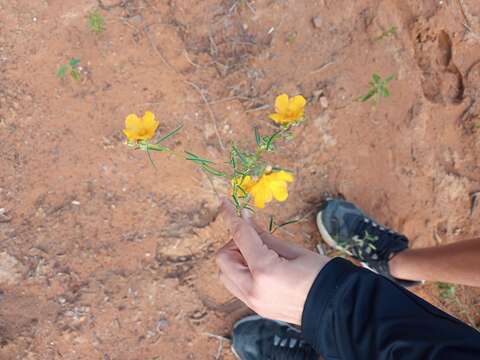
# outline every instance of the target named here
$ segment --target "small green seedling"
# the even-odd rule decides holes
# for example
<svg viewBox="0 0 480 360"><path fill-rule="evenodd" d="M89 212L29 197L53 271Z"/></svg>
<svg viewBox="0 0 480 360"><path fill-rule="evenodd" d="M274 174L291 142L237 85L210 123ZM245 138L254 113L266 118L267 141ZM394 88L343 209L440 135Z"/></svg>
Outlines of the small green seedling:
<svg viewBox="0 0 480 360"><path fill-rule="evenodd" d="M394 79L395 77L393 74L384 79L381 78L378 74L374 73L372 76L372 80L369 83L370 88L366 95L360 96L358 99L359 101L364 102L368 101L369 99L373 99L375 103L378 103L380 97L384 97L386 98L390 96L390 92L387 87L388 83Z"/></svg>
<svg viewBox="0 0 480 360"><path fill-rule="evenodd" d="M391 37L397 34L397 28L394 26L392 26L386 30L379 35L375 40L378 41L382 40L386 38Z"/></svg>
<svg viewBox="0 0 480 360"><path fill-rule="evenodd" d="M297 32L290 32L287 34L286 41L289 45L291 45L296 41L298 34Z"/></svg>
<svg viewBox="0 0 480 360"><path fill-rule="evenodd" d="M92 32L98 34L102 33L105 29L105 22L104 18L101 14L98 9L91 11L88 15L88 26Z"/></svg>
<svg viewBox="0 0 480 360"><path fill-rule="evenodd" d="M456 289L454 285L446 283L439 282L437 285L439 292L440 298L443 300L451 300L455 299L456 295Z"/></svg>
<svg viewBox="0 0 480 360"><path fill-rule="evenodd" d="M74 80L79 81L81 78L81 74L79 69L80 59L76 58L71 58L68 63L60 66L57 72L57 76L61 79L65 78L65 77L68 73Z"/></svg>

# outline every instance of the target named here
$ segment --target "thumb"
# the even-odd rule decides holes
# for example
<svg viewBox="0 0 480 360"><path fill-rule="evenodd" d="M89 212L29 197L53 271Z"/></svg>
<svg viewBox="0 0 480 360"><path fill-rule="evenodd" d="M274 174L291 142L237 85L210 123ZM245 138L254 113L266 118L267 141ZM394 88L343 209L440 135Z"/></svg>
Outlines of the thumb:
<svg viewBox="0 0 480 360"><path fill-rule="evenodd" d="M270 256L271 249L270 251L253 227L246 221L237 215L236 211L232 203L224 198L222 205L220 214L225 221L234 241L248 265L250 269L257 267L262 263L266 256Z"/></svg>

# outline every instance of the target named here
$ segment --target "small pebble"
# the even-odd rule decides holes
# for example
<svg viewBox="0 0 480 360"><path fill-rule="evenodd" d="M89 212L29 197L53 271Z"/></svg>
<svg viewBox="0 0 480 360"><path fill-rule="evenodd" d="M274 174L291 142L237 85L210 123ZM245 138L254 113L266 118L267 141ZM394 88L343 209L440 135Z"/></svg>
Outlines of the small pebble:
<svg viewBox="0 0 480 360"><path fill-rule="evenodd" d="M325 109L328 108L329 105L328 100L325 96L321 96L319 99L321 107Z"/></svg>
<svg viewBox="0 0 480 360"><path fill-rule="evenodd" d="M312 18L312 22L314 27L316 28L320 28L322 24L322 21L320 17L318 16L316 16Z"/></svg>

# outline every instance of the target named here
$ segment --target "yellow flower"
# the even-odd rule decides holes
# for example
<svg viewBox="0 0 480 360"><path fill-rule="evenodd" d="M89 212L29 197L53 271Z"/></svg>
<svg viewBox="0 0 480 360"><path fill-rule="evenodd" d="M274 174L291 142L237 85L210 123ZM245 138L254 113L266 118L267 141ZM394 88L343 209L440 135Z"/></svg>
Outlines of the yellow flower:
<svg viewBox="0 0 480 360"><path fill-rule="evenodd" d="M129 141L146 140L151 139L155 134L156 130L159 126L159 122L155 120L155 116L152 112L146 111L142 118L140 118L135 114L131 114L126 117L124 133L127 137Z"/></svg>
<svg viewBox="0 0 480 360"><path fill-rule="evenodd" d="M280 202L285 201L288 197L287 182L293 182L294 178L292 174L283 170L281 171L275 172L268 174L263 174L258 180L254 180L251 176L246 176L241 182L241 178L234 180L239 186L253 197L254 201L254 205L258 208L264 208L266 204L274 199ZM241 190L237 190L237 196L245 195Z"/></svg>
<svg viewBox="0 0 480 360"><path fill-rule="evenodd" d="M305 108L306 104L306 100L303 96L299 95L295 96L291 98L286 94L282 94L276 97L275 104L275 113L271 114L269 117L275 122L282 125L285 125L302 120L304 117Z"/></svg>

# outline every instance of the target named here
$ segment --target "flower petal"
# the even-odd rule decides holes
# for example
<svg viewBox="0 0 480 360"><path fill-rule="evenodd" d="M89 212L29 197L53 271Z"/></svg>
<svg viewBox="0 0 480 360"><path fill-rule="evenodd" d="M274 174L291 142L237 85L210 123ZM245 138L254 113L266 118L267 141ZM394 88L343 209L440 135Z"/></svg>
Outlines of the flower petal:
<svg viewBox="0 0 480 360"><path fill-rule="evenodd" d="M294 182L294 176L289 172L282 170L278 171L271 174L267 176L269 176L271 180L276 181Z"/></svg>
<svg viewBox="0 0 480 360"><path fill-rule="evenodd" d="M142 118L143 124L146 128L157 128L159 124L159 122L155 120L155 116L152 112L148 111L146 111Z"/></svg>
<svg viewBox="0 0 480 360"><path fill-rule="evenodd" d="M155 134L155 132L159 126L159 122L155 120L155 116L152 112L148 111L147 111L142 118L142 123L143 127L145 130L145 137L148 139L152 138Z"/></svg>
<svg viewBox="0 0 480 360"><path fill-rule="evenodd" d="M291 112L293 112L298 113L303 112L307 102L306 103L306 99L301 95L297 95L290 99L288 107Z"/></svg>
<svg viewBox="0 0 480 360"><path fill-rule="evenodd" d="M141 125L141 121L136 114L131 114L127 116L125 120L125 125L126 129L130 129L137 132Z"/></svg>
<svg viewBox="0 0 480 360"><path fill-rule="evenodd" d="M274 114L270 114L269 117L270 119L279 124L284 124L282 123L288 122L288 121L283 114L275 113Z"/></svg>
<svg viewBox="0 0 480 360"><path fill-rule="evenodd" d="M133 132L127 129L124 129L123 132L129 141L132 141L137 140L137 139L135 135L136 133Z"/></svg>
<svg viewBox="0 0 480 360"><path fill-rule="evenodd" d="M131 114L126 117L125 122L125 126L124 133L130 141L138 140L140 139L139 134L139 132L141 128L141 120L135 114Z"/></svg>
<svg viewBox="0 0 480 360"><path fill-rule="evenodd" d="M289 107L289 98L287 94L282 94L278 96L277 95L275 102L275 111L280 114L283 114L287 112Z"/></svg>
<svg viewBox="0 0 480 360"><path fill-rule="evenodd" d="M288 196L287 183L284 181L272 181L270 184L270 188L275 199L276 200L280 202L287 200Z"/></svg>
<svg viewBox="0 0 480 360"><path fill-rule="evenodd" d="M262 178L257 184L253 186L252 190L250 192L254 199L254 205L258 208L264 208L266 203L271 201L273 197L271 191L268 187L266 183L265 183Z"/></svg>
<svg viewBox="0 0 480 360"><path fill-rule="evenodd" d="M240 190L242 189L237 188L236 196L237 195L238 197L242 197L246 194L243 192L249 193L251 189L255 184L255 181L249 176L245 176L242 182L242 177L238 177L234 179L232 179L232 184L235 184L241 187L244 191Z"/></svg>

